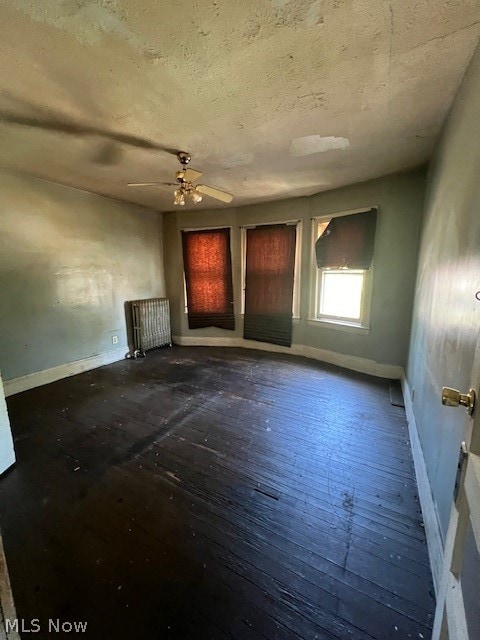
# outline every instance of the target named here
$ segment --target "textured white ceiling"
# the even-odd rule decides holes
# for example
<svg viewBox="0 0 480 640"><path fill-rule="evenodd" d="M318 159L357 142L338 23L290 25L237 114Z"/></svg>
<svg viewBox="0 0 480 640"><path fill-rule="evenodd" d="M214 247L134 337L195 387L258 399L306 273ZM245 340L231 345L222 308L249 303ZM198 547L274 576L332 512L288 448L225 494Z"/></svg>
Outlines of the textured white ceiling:
<svg viewBox="0 0 480 640"><path fill-rule="evenodd" d="M194 0L174 3L169 0L2 0L0 11L0 166L163 210L173 209L171 194L156 188L129 189L124 184L135 181L172 180L178 165L175 155L130 144L144 139L166 148L188 150L193 156L192 166L205 172L200 181L233 192L235 205L309 194L408 168L427 161L456 89L480 34L480 0ZM33 124L44 122L48 128L11 124L12 118ZM116 133L114 140L100 136L101 131ZM201 206L215 206L215 201L205 198Z"/></svg>

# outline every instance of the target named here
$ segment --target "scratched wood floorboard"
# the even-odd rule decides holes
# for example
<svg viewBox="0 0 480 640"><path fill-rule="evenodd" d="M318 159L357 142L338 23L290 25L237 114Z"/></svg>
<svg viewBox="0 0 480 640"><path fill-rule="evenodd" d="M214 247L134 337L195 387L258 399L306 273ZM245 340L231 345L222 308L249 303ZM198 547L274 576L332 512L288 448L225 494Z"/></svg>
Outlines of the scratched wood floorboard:
<svg viewBox="0 0 480 640"><path fill-rule="evenodd" d="M14 396L8 400L18 462L0 481L0 521L18 614L26 620L39 618L44 629L48 618L88 622L86 638L285 640L404 640L430 637L434 606L432 585L403 408L390 405L389 382L295 357L236 349L176 347L149 353L146 359L120 362Z"/></svg>

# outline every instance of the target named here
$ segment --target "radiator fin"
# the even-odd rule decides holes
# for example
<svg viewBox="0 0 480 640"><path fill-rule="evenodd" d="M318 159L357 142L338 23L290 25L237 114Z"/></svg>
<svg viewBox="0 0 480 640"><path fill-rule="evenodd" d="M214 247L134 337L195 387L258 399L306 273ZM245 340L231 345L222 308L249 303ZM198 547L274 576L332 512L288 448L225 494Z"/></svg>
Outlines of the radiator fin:
<svg viewBox="0 0 480 640"><path fill-rule="evenodd" d="M170 321L169 302L167 298L153 298L151 299L137 300L131 302L133 326L133 340L135 352L143 353L151 349L162 346L172 344Z"/></svg>

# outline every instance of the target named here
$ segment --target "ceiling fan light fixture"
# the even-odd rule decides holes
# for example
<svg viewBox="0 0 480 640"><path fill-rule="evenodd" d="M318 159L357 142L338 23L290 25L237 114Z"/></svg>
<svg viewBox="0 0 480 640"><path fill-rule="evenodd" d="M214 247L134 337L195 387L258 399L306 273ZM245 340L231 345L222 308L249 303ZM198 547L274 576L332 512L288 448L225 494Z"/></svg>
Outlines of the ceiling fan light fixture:
<svg viewBox="0 0 480 640"><path fill-rule="evenodd" d="M203 196L198 192L194 189L190 192L191 201L192 200L194 204L197 204L201 202L203 198Z"/></svg>
<svg viewBox="0 0 480 640"><path fill-rule="evenodd" d="M184 206L186 201L184 189L180 188L174 191L174 205L177 205Z"/></svg>

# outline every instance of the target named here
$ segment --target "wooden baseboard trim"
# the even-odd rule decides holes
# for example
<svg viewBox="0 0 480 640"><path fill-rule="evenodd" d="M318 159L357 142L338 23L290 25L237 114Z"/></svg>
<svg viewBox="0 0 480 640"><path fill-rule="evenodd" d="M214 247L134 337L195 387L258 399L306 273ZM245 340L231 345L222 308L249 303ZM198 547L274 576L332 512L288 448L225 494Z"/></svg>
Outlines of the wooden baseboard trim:
<svg viewBox="0 0 480 640"><path fill-rule="evenodd" d="M287 347L238 338L218 337L174 336L172 338L175 344L186 346L206 346L229 347L239 347L277 353L284 353L302 356L356 371L388 379L401 379L405 374L402 366L383 364L368 359L347 355L295 343L291 347Z"/></svg>
<svg viewBox="0 0 480 640"><path fill-rule="evenodd" d="M126 355L125 346L120 349L112 350L104 353L88 357L84 359L29 374L8 380L3 380L5 396L9 396L77 374L124 359Z"/></svg>
<svg viewBox="0 0 480 640"><path fill-rule="evenodd" d="M287 347L237 338L182 336L172 336L173 341L178 345L201 346L240 347L278 353L286 353L302 356L367 374L388 379L401 379L404 375L403 367L395 365L383 364L367 359L298 344ZM67 377L121 360L126 356L123 348L86 358L75 362L62 365L8 380L3 380L6 397Z"/></svg>
<svg viewBox="0 0 480 640"><path fill-rule="evenodd" d="M432 494L422 447L419 439L418 430L413 408L412 398L408 382L404 376L402 382L402 388L404 399L412 452L414 463L418 489L428 547L431 569L436 593L438 596L441 584L443 568L444 547L439 524L439 520Z"/></svg>

